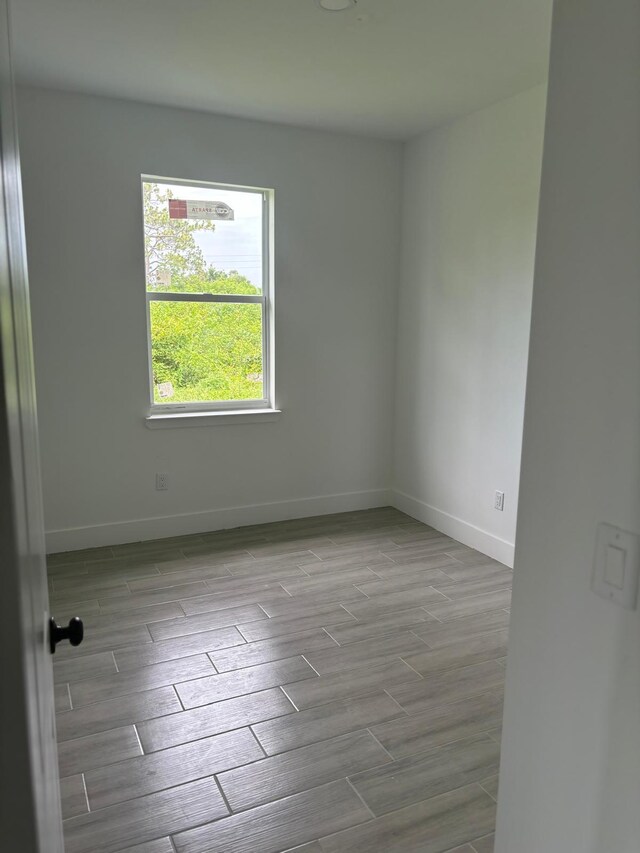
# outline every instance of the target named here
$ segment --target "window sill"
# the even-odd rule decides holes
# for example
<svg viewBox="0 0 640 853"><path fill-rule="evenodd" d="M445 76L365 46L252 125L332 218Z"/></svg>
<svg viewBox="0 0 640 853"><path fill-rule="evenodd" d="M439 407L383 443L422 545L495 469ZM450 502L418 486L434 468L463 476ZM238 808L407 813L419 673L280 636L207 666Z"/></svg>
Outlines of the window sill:
<svg viewBox="0 0 640 853"><path fill-rule="evenodd" d="M278 409L243 409L229 411L177 412L162 414L150 414L144 419L148 429L159 429L224 425L248 424L275 421L281 417L282 411Z"/></svg>

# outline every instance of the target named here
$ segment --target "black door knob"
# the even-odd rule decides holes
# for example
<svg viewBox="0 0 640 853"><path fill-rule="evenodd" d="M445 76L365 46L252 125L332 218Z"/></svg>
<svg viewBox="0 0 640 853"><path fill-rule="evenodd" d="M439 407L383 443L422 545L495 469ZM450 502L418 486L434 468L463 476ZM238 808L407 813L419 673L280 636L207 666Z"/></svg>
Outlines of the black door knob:
<svg viewBox="0 0 640 853"><path fill-rule="evenodd" d="M82 642L84 633L83 621L78 617L74 617L70 619L68 626L64 627L57 625L54 617L50 617L49 622L49 643L51 653L54 655L57 643L63 640L68 640L72 646L77 646Z"/></svg>

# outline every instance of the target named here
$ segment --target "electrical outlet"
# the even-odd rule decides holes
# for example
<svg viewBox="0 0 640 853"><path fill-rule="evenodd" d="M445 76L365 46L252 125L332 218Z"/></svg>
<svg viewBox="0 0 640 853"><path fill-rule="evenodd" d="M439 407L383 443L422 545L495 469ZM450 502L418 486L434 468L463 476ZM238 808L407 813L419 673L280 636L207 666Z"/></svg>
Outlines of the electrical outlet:
<svg viewBox="0 0 640 853"><path fill-rule="evenodd" d="M164 490L168 490L169 486L167 473L156 473L156 490L160 491Z"/></svg>
<svg viewBox="0 0 640 853"><path fill-rule="evenodd" d="M494 506L496 510L500 511L504 511L504 492L500 491L495 491L495 501Z"/></svg>

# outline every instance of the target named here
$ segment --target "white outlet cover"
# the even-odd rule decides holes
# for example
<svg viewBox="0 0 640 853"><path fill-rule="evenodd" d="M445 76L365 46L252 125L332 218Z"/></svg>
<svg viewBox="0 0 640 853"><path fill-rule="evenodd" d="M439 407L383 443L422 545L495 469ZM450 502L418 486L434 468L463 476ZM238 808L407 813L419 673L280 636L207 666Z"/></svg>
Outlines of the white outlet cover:
<svg viewBox="0 0 640 853"><path fill-rule="evenodd" d="M638 588L638 579L640 568L640 547L638 535L621 529L606 523L599 523L597 533L592 582L592 590L597 594L627 609L635 610L637 606Z"/></svg>

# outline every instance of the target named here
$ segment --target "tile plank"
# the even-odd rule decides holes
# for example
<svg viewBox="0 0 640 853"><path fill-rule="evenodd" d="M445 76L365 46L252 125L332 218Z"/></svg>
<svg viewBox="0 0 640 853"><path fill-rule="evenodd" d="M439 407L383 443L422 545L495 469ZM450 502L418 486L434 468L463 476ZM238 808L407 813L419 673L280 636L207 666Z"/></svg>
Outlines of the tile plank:
<svg viewBox="0 0 640 853"><path fill-rule="evenodd" d="M305 564L304 571L310 576L334 574L348 568L361 568L365 567L373 570L380 576L379 567L393 566L394 564L391 558L376 550L352 553L346 556L328 558L312 564Z"/></svg>
<svg viewBox="0 0 640 853"><path fill-rule="evenodd" d="M273 719L252 725L252 730L267 754L272 755L336 737L340 735L368 728L384 722L407 717L406 713L386 693L381 693L355 698L350 698L298 712L282 719Z"/></svg>
<svg viewBox="0 0 640 853"><path fill-rule="evenodd" d="M349 776L359 771L392 762L387 753L367 731L359 731L296 749L257 761L249 766L241 767L218 774L218 781L233 812L249 809ZM495 751L497 747L493 741L487 739Z"/></svg>
<svg viewBox="0 0 640 853"><path fill-rule="evenodd" d="M445 553L447 549L458 543L448 537L441 535L414 542L398 546L394 542L394 549L385 545L381 549L384 553L390 555L395 560L399 562L407 562L413 559L420 559L437 554Z"/></svg>
<svg viewBox="0 0 640 853"><path fill-rule="evenodd" d="M282 585L289 594L295 597L305 593L326 592L335 591L339 599L340 591L345 587L352 585L379 580L378 576L370 569L364 567L360 568L345 569L340 572L329 574L315 574L311 577L288 579L282 580Z"/></svg>
<svg viewBox="0 0 640 853"><path fill-rule="evenodd" d="M227 566L232 576L237 578L250 577L257 579L292 578L309 576L307 574L309 567L319 564L319 559L310 555L303 559L298 558L294 561L289 559L284 561L280 559L273 563L269 562L237 563Z"/></svg>
<svg viewBox="0 0 640 853"><path fill-rule="evenodd" d="M307 680L302 682L285 685L285 692L299 710L319 705L324 705L338 700L366 695L380 688L389 690L393 685L399 686L407 682L423 682L422 677L401 660L392 660L377 665Z"/></svg>
<svg viewBox="0 0 640 853"><path fill-rule="evenodd" d="M380 593L370 597L367 602L372 608L376 606L388 612L396 610L406 609L417 606L423 606L433 615L438 615L432 613L431 608L437 608L450 603L442 594L430 586L413 585L405 589ZM380 583L387 583L385 580Z"/></svg>
<svg viewBox="0 0 640 853"><path fill-rule="evenodd" d="M357 542L348 544L344 543L333 544L321 547L315 549L314 553L323 561L328 561L335 558L341 559L354 556L361 559L361 564L367 565L367 556L370 555L374 556L384 552L385 554L399 549L388 536L378 539L374 535L374 539L370 541L369 548L366 544L366 540L361 540Z"/></svg>
<svg viewBox="0 0 640 853"><path fill-rule="evenodd" d="M90 599L109 592L128 593L127 581L107 574L94 576L77 576L53 577L53 596L75 595L76 598L85 598Z"/></svg>
<svg viewBox="0 0 640 853"><path fill-rule="evenodd" d="M179 560L176 564L177 571L169 572L164 564L164 571L153 575L146 575L140 578L127 578L129 588L132 593L157 589L168 588L189 582L200 581L217 578L231 578L230 574L224 565L204 565L186 566L187 560Z"/></svg>
<svg viewBox="0 0 640 853"><path fill-rule="evenodd" d="M89 638L93 631L112 631L114 634L121 629L136 625L150 625L167 619L184 618L184 612L177 602L168 603L145 606L138 606L133 609L109 613L102 612L95 615L91 615L85 620L85 633ZM134 600L138 601L137 596Z"/></svg>
<svg viewBox="0 0 640 853"><path fill-rule="evenodd" d="M54 659L53 667L54 679L56 683L75 682L89 678L112 674L118 672L112 652L102 652L90 655L74 657L62 661Z"/></svg>
<svg viewBox="0 0 640 853"><path fill-rule="evenodd" d="M439 603L429 603L425 605L428 612L442 621L446 621L487 611L500 610L510 607L511 599L510 589L461 599L460 601Z"/></svg>
<svg viewBox="0 0 640 853"><path fill-rule="evenodd" d="M321 676L329 675L382 663L393 658L400 658L417 657L421 660L420 653L427 649L421 640L411 633L405 631L396 634L377 637L354 644L306 653L305 658Z"/></svg>
<svg viewBox="0 0 640 853"><path fill-rule="evenodd" d="M79 774L60 779L60 790L62 815L64 820L87 813L89 809L82 774Z"/></svg>
<svg viewBox="0 0 640 853"><path fill-rule="evenodd" d="M412 628L412 632L425 641L428 646L434 649L461 642L468 638L508 628L510 620L510 615L503 610L498 610L460 618L444 624L435 621Z"/></svg>
<svg viewBox="0 0 640 853"><path fill-rule="evenodd" d="M233 815L222 821L174 835L173 839L178 853L259 853L275 853L315 839L323 832L335 832L368 820L371 815L346 781L339 781L268 804L237 815Z"/></svg>
<svg viewBox="0 0 640 853"><path fill-rule="evenodd" d="M401 759L374 769L350 776L350 782L377 817L476 782L497 771L499 764L499 747L487 735L477 735L442 747L432 751Z"/></svg>
<svg viewBox="0 0 640 853"><path fill-rule="evenodd" d="M245 728L217 735L150 754L138 756L119 763L95 769L85 773L85 782L90 807L93 811L128 801L134 798L167 789L262 759L263 753L249 729ZM490 740L495 750L497 744ZM490 769L483 776L489 775Z"/></svg>
<svg viewBox="0 0 640 853"><path fill-rule="evenodd" d="M496 688L500 688L504 683L504 669L493 661L443 672L418 682L398 684L387 688L390 695L410 714L440 705L452 703L458 700L481 694Z"/></svg>
<svg viewBox="0 0 640 853"><path fill-rule="evenodd" d="M394 758L402 758L409 757L441 745L465 738L477 733L484 732L490 737L493 726L502 719L502 701L491 694L482 694L446 705L437 705L424 712L403 716L391 721L373 725L370 730Z"/></svg>
<svg viewBox="0 0 640 853"><path fill-rule="evenodd" d="M156 565L152 563L134 564L133 566L128 560L119 558L110 564L103 563L95 564L88 564L87 569L89 578L96 578L107 575L112 578L118 578L125 581L134 580L141 578L158 576L160 573Z"/></svg>
<svg viewBox="0 0 640 853"><path fill-rule="evenodd" d="M410 656L402 655L406 662L424 676L434 672L468 666L486 661L497 660L506 655L508 631L498 631L469 638L459 643L451 644L439 649L422 651Z"/></svg>
<svg viewBox="0 0 640 853"><path fill-rule="evenodd" d="M449 568L453 570L461 565L456 559L445 554L438 554L430 557L426 557L422 560L405 563L394 561L391 557L387 557L387 562L376 566L375 571L382 579L391 580L405 576L413 576L419 579L419 574L423 573L436 579L444 575L450 579Z"/></svg>
<svg viewBox="0 0 640 853"><path fill-rule="evenodd" d="M445 601L445 594L439 591L435 586L446 586L450 584L449 579L439 570L430 570L413 574L407 572L391 579L380 579L369 582L356 584L368 597L386 596L390 594L407 591L424 592L428 591L430 601ZM423 599L422 603L426 603Z"/></svg>
<svg viewBox="0 0 640 853"><path fill-rule="evenodd" d="M295 709L279 687L266 690L222 701L166 716L159 717L138 723L137 728L145 753L149 753L216 734L222 733L293 713Z"/></svg>
<svg viewBox="0 0 640 853"><path fill-rule="evenodd" d="M483 788L493 799L497 801L498 796L499 778L498 774L495 775L480 781L479 785L480 784Z"/></svg>
<svg viewBox="0 0 640 853"><path fill-rule="evenodd" d="M219 651L212 652L208 655L219 673L304 654L308 658L307 653L323 649L338 648L335 642L321 627L301 634L287 635L273 639L247 643L243 645L237 645L233 648L226 648Z"/></svg>
<svg viewBox="0 0 640 853"><path fill-rule="evenodd" d="M344 609L339 602L333 601L328 602L323 600L315 601L312 597L308 597L303 600L300 596L276 601L263 602L260 606L270 618L289 617L304 617L321 614L329 610ZM364 600L363 594L359 593L358 600Z"/></svg>
<svg viewBox="0 0 640 853"><path fill-rule="evenodd" d="M288 593L277 583L270 582L262 585L262 588L240 593L221 593L200 595L179 601L187 616L208 612L227 609L233 607L254 604L258 604L272 600L290 600ZM206 592L211 592L207 587Z"/></svg>
<svg viewBox="0 0 640 853"><path fill-rule="evenodd" d="M58 742L66 741L136 723L140 721L181 711L182 707L172 686L157 689L108 700L58 714L56 721Z"/></svg>
<svg viewBox="0 0 640 853"><path fill-rule="evenodd" d="M320 839L323 853L371 853L378 850L393 853L442 853L466 842L484 832L493 830L495 823L495 803L478 785L471 785L421 802L368 822L360 826Z"/></svg>
<svg viewBox="0 0 640 853"><path fill-rule="evenodd" d="M317 589L312 592L300 592L293 596L276 600L270 599L259 602L269 616L277 615L281 605L291 612L300 612L301 610L329 604L340 604L351 601L367 601L366 595L353 585L344 585L340 587L339 592L335 589Z"/></svg>
<svg viewBox="0 0 640 853"><path fill-rule="evenodd" d="M198 543L191 545L187 544L181 550L183 556L190 560L206 560L210 565L217 564L230 564L236 560L243 561L250 560L251 556L244 546L251 544L250 540L246 540L241 537L224 539L214 538L208 538L208 534L204 534Z"/></svg>
<svg viewBox="0 0 640 853"><path fill-rule="evenodd" d="M142 607L158 604L178 602L183 600L188 601L196 597L201 596L209 591L205 583L201 581L175 585L167 588L149 590L143 593L131 594L116 596L115 594L108 598L98 598L101 613L120 613L124 611L138 609Z"/></svg>
<svg viewBox="0 0 640 853"><path fill-rule="evenodd" d="M456 546L451 548L446 552L462 563L474 566L477 565L490 565L503 570L510 568L502 563L487 556L478 551L456 542Z"/></svg>
<svg viewBox="0 0 640 853"><path fill-rule="evenodd" d="M179 618L169 619L162 622L152 622L148 627L154 641L158 641L208 631L216 628L229 627L254 621L268 619L265 611L255 604L250 606L231 607L227 609L187 617L182 614Z"/></svg>
<svg viewBox="0 0 640 853"><path fill-rule="evenodd" d="M49 603L50 611L58 623L68 622L70 618L80 615L83 620L92 615L96 615L100 613L99 603L97 599L82 599L72 593L58 595L49 593Z"/></svg>
<svg viewBox="0 0 640 853"><path fill-rule="evenodd" d="M71 701L69 689L69 685L66 683L59 683L54 685L54 702L56 714L71 710Z"/></svg>
<svg viewBox="0 0 640 853"><path fill-rule="evenodd" d="M404 611L414 609L421 606L422 602L416 598L411 591L404 590L397 593L377 596L359 601L349 601L343 604L345 609L360 621L366 621L371 622L387 618L392 614L398 614ZM434 622L438 621L426 609L431 605L427 604L424 608L429 621Z"/></svg>
<svg viewBox="0 0 640 853"><path fill-rule="evenodd" d="M119 671L124 671L166 661L177 660L202 653L215 652L216 650L245 644L245 640L235 627L217 629L152 643L151 645L140 647L136 646L117 650L114 656Z"/></svg>
<svg viewBox="0 0 640 853"><path fill-rule="evenodd" d="M430 541L439 539L442 535L434 528L418 523L414 525L405 525L400 529L396 527L391 536L392 541L401 546L419 543L425 541Z"/></svg>
<svg viewBox="0 0 640 853"><path fill-rule="evenodd" d="M166 838L144 843L118 851L118 853L176 853L170 838L166 836Z"/></svg>
<svg viewBox="0 0 640 853"><path fill-rule="evenodd" d="M487 579L497 576L501 576L507 571L507 567L499 563L481 564L476 565L460 562L456 560L456 562L442 567L442 571L456 583L461 583Z"/></svg>
<svg viewBox="0 0 640 853"><path fill-rule="evenodd" d="M327 624L336 624L346 622L354 622L355 618L337 603L314 608L311 613L302 611L299 615L294 613L273 617L263 621L239 624L238 628L248 642L253 642L270 639L293 634L299 634L312 629L323 627Z"/></svg>
<svg viewBox="0 0 640 853"><path fill-rule="evenodd" d="M409 629L422 624L426 621L437 621L421 608L416 608L404 611L392 612L375 620L367 620L328 626L324 628L341 646L385 635L397 633L403 629Z"/></svg>
<svg viewBox="0 0 640 853"><path fill-rule="evenodd" d="M306 679L317 679L317 674L301 656L249 667L234 671L190 681L176 685L176 690L184 707L188 709L278 686Z"/></svg>
<svg viewBox="0 0 640 853"><path fill-rule="evenodd" d="M258 559L262 559L268 557L279 557L290 554L311 551L318 547L332 544L332 542L327 536L302 536L298 538L290 538L283 541L271 541L264 543L251 545L248 549L252 556Z"/></svg>
<svg viewBox="0 0 640 853"><path fill-rule="evenodd" d="M280 594L281 587L288 581L309 580L307 575L297 565L289 568L279 566L269 567L275 576L266 578L254 576L250 574L242 576L230 576L226 578L210 579L205 582L209 591L215 595L222 595L261 592L266 593L276 590Z"/></svg>
<svg viewBox="0 0 640 853"><path fill-rule="evenodd" d="M488 578L479 579L463 582L457 582L453 584L435 582L433 586L453 601L480 594L502 590L511 589L513 577L511 571L505 571L500 574L496 574Z"/></svg>
<svg viewBox="0 0 640 853"><path fill-rule="evenodd" d="M123 844L134 845L177 833L192 827L218 820L229 813L214 780L204 779L165 791L137 798L66 821L64 826L65 840L65 853L114 853L121 850Z"/></svg>
<svg viewBox="0 0 640 853"><path fill-rule="evenodd" d="M491 834L479 839L474 840L472 844L472 850L476 853L494 853L495 835Z"/></svg>
<svg viewBox="0 0 640 853"><path fill-rule="evenodd" d="M121 761L142 754L142 749L135 728L131 725L84 737L60 742L58 748L59 771L61 777L69 776Z"/></svg>
<svg viewBox="0 0 640 853"><path fill-rule="evenodd" d="M77 708L112 698L149 690L158 687L171 685L204 677L215 671L207 655L202 654L173 661L165 661L140 668L71 684L70 689L73 706Z"/></svg>

